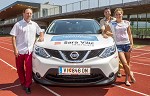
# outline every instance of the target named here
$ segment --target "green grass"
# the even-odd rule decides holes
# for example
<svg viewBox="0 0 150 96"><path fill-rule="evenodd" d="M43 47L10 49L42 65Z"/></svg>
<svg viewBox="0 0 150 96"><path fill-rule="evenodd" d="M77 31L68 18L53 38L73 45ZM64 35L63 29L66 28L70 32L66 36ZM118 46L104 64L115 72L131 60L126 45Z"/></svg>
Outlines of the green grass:
<svg viewBox="0 0 150 96"><path fill-rule="evenodd" d="M136 38L133 39L134 43L134 48L138 48L148 45L150 46L150 38L144 39L134 39Z"/></svg>
<svg viewBox="0 0 150 96"><path fill-rule="evenodd" d="M0 37L11 37L11 35L8 35L0 34Z"/></svg>

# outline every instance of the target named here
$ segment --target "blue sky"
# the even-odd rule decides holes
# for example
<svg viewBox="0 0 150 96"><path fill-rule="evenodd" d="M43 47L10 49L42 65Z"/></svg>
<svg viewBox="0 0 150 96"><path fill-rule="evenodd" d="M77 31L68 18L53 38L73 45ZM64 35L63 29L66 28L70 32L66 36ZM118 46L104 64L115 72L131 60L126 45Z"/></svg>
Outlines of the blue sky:
<svg viewBox="0 0 150 96"><path fill-rule="evenodd" d="M43 3L48 2L48 1L55 5L63 5L75 2L79 1L83 1L81 0L0 0L0 10L15 2L18 1L23 1L30 2Z"/></svg>

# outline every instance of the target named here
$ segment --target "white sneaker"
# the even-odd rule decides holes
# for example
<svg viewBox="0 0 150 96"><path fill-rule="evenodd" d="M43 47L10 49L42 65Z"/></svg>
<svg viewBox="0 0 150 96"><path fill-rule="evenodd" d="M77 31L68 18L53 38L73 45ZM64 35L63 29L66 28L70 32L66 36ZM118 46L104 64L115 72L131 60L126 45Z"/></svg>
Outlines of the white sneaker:
<svg viewBox="0 0 150 96"><path fill-rule="evenodd" d="M127 86L131 86L131 85L129 81L125 81L125 85Z"/></svg>
<svg viewBox="0 0 150 96"><path fill-rule="evenodd" d="M121 77L122 75L119 71L117 74L117 77Z"/></svg>

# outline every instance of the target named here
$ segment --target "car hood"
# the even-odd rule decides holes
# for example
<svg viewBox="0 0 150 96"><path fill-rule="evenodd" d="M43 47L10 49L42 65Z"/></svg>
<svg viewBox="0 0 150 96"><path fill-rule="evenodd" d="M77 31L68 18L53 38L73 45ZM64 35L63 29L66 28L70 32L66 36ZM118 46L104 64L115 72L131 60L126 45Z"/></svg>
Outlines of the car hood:
<svg viewBox="0 0 150 96"><path fill-rule="evenodd" d="M58 50L91 50L103 48L108 47L114 45L114 41L112 37L106 38L102 38L104 37L100 34L90 35L92 34L75 34L55 35L51 35L45 34L44 37L44 41L42 42L38 42L38 41L34 44L40 47L51 49Z"/></svg>

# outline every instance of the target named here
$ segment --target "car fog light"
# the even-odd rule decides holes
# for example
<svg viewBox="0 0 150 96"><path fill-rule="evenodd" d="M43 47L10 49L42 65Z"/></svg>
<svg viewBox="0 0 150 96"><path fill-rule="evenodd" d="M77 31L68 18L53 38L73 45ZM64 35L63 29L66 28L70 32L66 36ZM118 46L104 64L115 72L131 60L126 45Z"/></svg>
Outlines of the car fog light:
<svg viewBox="0 0 150 96"><path fill-rule="evenodd" d="M113 71L112 73L109 74L109 77L113 77L114 75Z"/></svg>
<svg viewBox="0 0 150 96"><path fill-rule="evenodd" d="M41 75L37 72L36 73L36 77L39 79L41 79Z"/></svg>

